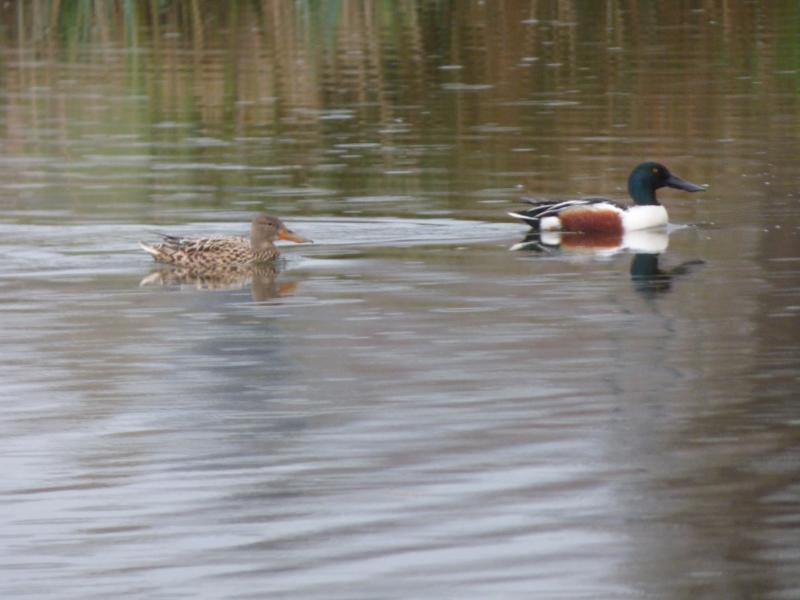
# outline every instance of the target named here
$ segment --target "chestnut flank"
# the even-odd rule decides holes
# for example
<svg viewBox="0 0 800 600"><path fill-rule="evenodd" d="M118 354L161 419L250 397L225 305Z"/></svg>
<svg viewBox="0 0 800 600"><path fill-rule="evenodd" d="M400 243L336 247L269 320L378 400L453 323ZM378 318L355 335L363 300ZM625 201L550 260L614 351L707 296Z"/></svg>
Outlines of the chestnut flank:
<svg viewBox="0 0 800 600"><path fill-rule="evenodd" d="M587 232L614 234L621 234L623 230L622 218L619 212L613 210L592 208L588 207L578 207L565 210L558 215L562 225L562 229L566 231Z"/></svg>

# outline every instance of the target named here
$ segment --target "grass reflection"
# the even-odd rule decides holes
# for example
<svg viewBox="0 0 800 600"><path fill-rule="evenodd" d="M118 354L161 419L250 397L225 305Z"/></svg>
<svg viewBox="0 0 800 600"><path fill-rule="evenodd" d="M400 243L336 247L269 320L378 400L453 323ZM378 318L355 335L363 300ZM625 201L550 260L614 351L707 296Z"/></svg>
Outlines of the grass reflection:
<svg viewBox="0 0 800 600"><path fill-rule="evenodd" d="M75 139L87 134L141 135L139 142L158 162L163 155L196 163L283 167L291 171L286 186L311 185L324 188L369 190L386 184L386 175L402 175L389 191L408 195L425 189L443 195L490 187L510 197L517 182L541 194L608 193L616 188L634 159L725 153L725 142L759 137L797 139L800 120L800 37L800 6L787 0L767 3L609 1L602 3L567 0L473 2L406 0L401 2L237 0L221 3L207 0L91 1L33 0L10 3L0 14L8 146L21 154L75 153ZM241 176L219 171L196 173L192 181L203 186L243 181ZM763 105L779 103L783 119L771 119ZM565 178L578 182L573 189L561 189ZM223 151L217 142L237 142ZM486 182L485 172L495 173L495 181ZM62 140L54 151L52 135Z"/></svg>

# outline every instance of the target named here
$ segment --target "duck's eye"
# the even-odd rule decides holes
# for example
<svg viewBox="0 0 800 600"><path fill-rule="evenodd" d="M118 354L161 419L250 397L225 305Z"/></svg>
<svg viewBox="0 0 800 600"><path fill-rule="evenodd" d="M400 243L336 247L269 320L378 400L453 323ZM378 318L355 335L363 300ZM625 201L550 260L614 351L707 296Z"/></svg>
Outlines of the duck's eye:
<svg viewBox="0 0 800 600"><path fill-rule="evenodd" d="M658 168L657 167L653 167L651 170L652 173L654 174L658 174L659 172Z"/></svg>

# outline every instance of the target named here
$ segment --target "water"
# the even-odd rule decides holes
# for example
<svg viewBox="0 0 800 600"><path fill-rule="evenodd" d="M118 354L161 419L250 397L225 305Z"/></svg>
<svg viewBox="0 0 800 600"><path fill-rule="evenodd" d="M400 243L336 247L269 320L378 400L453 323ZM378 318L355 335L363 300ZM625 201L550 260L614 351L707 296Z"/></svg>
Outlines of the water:
<svg viewBox="0 0 800 600"><path fill-rule="evenodd" d="M12 598L760 598L800 597L799 461L800 237L797 161L800 140L799 10L790 2L661 7L635 3L369 3L164 3L158 18L143 8L62 15L51 28L49 4L8 6L2 19L4 72L0 176L0 468L2 596ZM523 192L544 198L600 193L624 200L626 175L638 161L656 157L684 178L711 186L703 195L661 191L673 224L668 232L592 247L567 238L522 244L528 229L506 216ZM156 239L153 232L242 234L261 210L278 215L315 245L286 245L279 268L232 281L164 280L136 241Z"/></svg>

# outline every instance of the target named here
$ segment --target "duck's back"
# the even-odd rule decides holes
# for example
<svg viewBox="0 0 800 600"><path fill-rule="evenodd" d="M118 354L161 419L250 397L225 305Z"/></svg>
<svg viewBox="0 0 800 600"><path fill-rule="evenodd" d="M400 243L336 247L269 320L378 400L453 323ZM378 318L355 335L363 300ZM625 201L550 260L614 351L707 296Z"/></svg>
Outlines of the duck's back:
<svg viewBox="0 0 800 600"><path fill-rule="evenodd" d="M571 217L574 222L574 226L580 229L586 226L586 222L597 222L599 217L607 212L614 222L613 226L618 227L619 215L627 208L613 200L601 197L583 197L585 198L553 201L523 198L523 202L529 204L533 207L523 211L508 213L511 215L522 220L537 230L563 229L564 227L561 221L564 217Z"/></svg>
<svg viewBox="0 0 800 600"><path fill-rule="evenodd" d="M202 268L213 268L222 265L248 264L254 260L249 240L241 237L226 237L184 238L173 236L163 235L163 243L152 246L140 242L140 246L157 261L164 263L187 267Z"/></svg>

